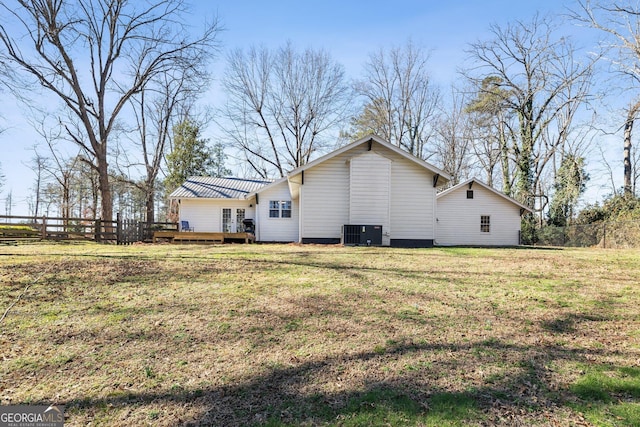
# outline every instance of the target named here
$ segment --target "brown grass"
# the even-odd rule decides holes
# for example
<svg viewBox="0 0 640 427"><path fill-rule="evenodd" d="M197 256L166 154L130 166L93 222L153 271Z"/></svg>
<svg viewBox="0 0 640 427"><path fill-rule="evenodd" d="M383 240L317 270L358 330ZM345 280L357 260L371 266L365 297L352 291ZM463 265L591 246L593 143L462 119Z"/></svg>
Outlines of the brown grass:
<svg viewBox="0 0 640 427"><path fill-rule="evenodd" d="M602 425L634 425L638 411L638 380L626 391L615 390L611 401L589 400L571 388L594 368L611 373L640 367L640 255L634 250L429 249L349 248L336 246L252 245L197 246L141 245L123 247L84 245L28 245L0 248L0 308L3 312L31 284L0 326L0 403L66 404L67 425L245 425L249 424L334 425L398 424L415 425ZM615 413L617 401L632 415ZM588 405L605 409L591 413Z"/></svg>

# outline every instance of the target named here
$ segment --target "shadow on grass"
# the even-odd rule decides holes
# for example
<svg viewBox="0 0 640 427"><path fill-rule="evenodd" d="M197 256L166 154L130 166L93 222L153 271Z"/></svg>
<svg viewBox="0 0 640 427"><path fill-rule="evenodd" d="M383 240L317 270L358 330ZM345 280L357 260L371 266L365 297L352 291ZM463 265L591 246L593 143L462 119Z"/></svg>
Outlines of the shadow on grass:
<svg viewBox="0 0 640 427"><path fill-rule="evenodd" d="M596 301L596 303L600 313L568 313L560 317L543 321L541 324L542 329L553 333L570 334L577 332L579 326L593 322L602 322L614 320L615 316L611 312L616 305L615 301Z"/></svg>
<svg viewBox="0 0 640 427"><path fill-rule="evenodd" d="M607 423L608 418L615 418L615 426L640 426L640 367L619 367L611 365L588 366L585 373L580 379L570 386L571 392L580 399L572 404L575 409L585 414L588 420L595 423Z"/></svg>
<svg viewBox="0 0 640 427"><path fill-rule="evenodd" d="M339 425L343 426L384 425L460 426L469 425L526 425L528 420L549 421L549 414L554 408L563 407L564 412L557 421L570 424L572 415L581 420L578 412L587 413L587 408L599 408L593 419L616 414L616 425L637 425L639 421L637 399L640 395L640 369L595 365L596 382L587 375L568 390L552 390L546 376L549 361L564 360L589 366L589 357L594 351L569 350L552 346L535 348L494 341L455 345L401 344L385 349L384 353L377 350L307 362L287 367L275 367L242 383L201 389L153 393L125 393L102 398L89 398L65 402L69 414L92 414L102 411L107 418L110 411L120 408L134 408L154 404L182 406L192 405L202 409L199 419L178 421L179 425L271 425ZM433 385L415 379L411 372L380 381L372 379L357 389L320 392L303 391L318 385L317 377L336 371L337 367L352 363L362 363L376 359L395 358L412 353L447 351L453 355L470 351L487 347L522 354L518 370L499 381L487 381L482 385L461 390L457 386L445 387ZM607 376L611 370L624 379L620 383L602 383L602 375ZM446 374L450 366L436 368L438 375ZM627 398L631 406L617 404Z"/></svg>
<svg viewBox="0 0 640 427"><path fill-rule="evenodd" d="M350 425L429 425L509 424L511 414L519 414L519 420L510 425L525 425L524 419L539 417L549 408L562 407L588 413L587 408L598 408L593 417L607 419L612 412L622 419L615 422L621 425L640 425L637 409L638 377L632 369L624 385L609 385L602 381L587 381L586 375L566 390L554 391L546 375L548 365L558 359L593 366L587 357L599 353L606 356L606 350L569 349L551 346L519 346L494 339L464 344L425 344L403 343L345 356L325 358L285 367L276 366L265 372L256 373L245 381L238 384L186 390L179 388L169 390L141 392L121 392L103 397L93 397L65 402L70 414L90 414L102 411L106 417L123 408L137 409L158 404L178 407L191 406L201 409L198 419L176 421L175 424L212 425L310 425L327 424ZM366 361L392 359L419 352L427 358L434 353L450 354L452 359L435 368L429 382L409 372L381 380L374 374L366 375L363 385L345 390L324 383L344 363L366 370ZM368 283L370 272L381 272L419 278L427 274L424 270L408 268L390 271L382 265L372 267L326 262L322 259L297 258L292 260L237 258L248 265L262 265L256 268L276 268L292 265L334 269L358 278L358 283ZM494 377L472 387L465 385L460 367L470 367L484 356L497 364L505 353L520 355L507 361L520 367L501 377ZM542 324L547 330L557 333L572 333L582 320L599 320L571 314ZM135 317L136 312L114 312L114 322L125 317ZM150 333L136 338L162 342L162 336ZM405 321L422 320L409 311L400 313ZM621 375L626 371L612 367L598 374L600 378L609 375L611 370ZM317 305L328 312L336 308L320 300ZM297 328L294 319L277 319L286 321L285 328ZM199 269L211 273L207 264ZM560 419L561 424L570 424L567 419ZM201 258L214 263L213 258ZM449 385L435 385L436 381Z"/></svg>
<svg viewBox="0 0 640 427"><path fill-rule="evenodd" d="M418 396L403 385L392 382L378 382L370 384L359 390L349 390L326 394L320 393L304 396L288 390L292 379L296 379L324 366L324 363L314 363L291 369L277 369L269 374L242 385L200 390L182 391L161 394L147 393L128 393L101 399L86 399L66 402L67 413L109 411L114 408L133 407L155 403L182 405L195 404L207 408L199 419L181 422L180 425L244 426L249 425L287 426L336 424L342 426L391 426L414 425L439 426L465 426L470 422L479 421L485 418L476 398L468 393L458 393L441 390L429 390L424 396ZM108 418L108 413L101 418Z"/></svg>

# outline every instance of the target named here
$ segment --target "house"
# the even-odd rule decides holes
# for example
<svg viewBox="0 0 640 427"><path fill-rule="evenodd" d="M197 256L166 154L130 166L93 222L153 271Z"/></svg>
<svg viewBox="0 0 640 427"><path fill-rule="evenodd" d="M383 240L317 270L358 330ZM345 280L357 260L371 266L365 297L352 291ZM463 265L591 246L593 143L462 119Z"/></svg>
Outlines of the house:
<svg viewBox="0 0 640 427"><path fill-rule="evenodd" d="M384 246L423 247L433 246L436 236L436 189L451 180L447 173L376 136L369 136L349 144L292 171L285 177L275 181L228 178L191 178L169 196L180 204L180 219L189 221L190 225L200 232L240 231L242 219L254 219L256 240L265 242L337 243L344 242L345 236L361 240L350 243L379 244Z"/></svg>
<svg viewBox="0 0 640 427"><path fill-rule="evenodd" d="M524 205L476 179L472 178L437 194L437 235L436 244L444 246L461 245L502 246L520 245L520 234L521 216L526 212L533 212L530 208Z"/></svg>

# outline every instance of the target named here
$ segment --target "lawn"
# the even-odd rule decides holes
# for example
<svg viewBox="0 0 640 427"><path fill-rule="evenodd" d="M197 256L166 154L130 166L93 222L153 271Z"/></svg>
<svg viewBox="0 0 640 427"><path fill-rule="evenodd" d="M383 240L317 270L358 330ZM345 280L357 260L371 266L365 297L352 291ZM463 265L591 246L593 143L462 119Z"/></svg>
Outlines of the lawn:
<svg viewBox="0 0 640 427"><path fill-rule="evenodd" d="M341 426L380 425L460 426L465 425L565 425L640 426L640 252L636 250L568 249L479 249L461 248L405 249L300 245L230 245L208 246L147 245L117 246L61 243L0 246L0 316L8 310L0 325L0 404L65 404L68 426L101 425L337 425Z"/></svg>

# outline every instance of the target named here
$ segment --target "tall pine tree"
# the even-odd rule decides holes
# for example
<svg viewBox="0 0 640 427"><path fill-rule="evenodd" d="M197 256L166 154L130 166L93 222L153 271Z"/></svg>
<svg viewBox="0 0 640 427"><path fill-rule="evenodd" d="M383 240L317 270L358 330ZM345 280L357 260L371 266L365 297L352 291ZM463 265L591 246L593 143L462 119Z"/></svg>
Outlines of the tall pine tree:
<svg viewBox="0 0 640 427"><path fill-rule="evenodd" d="M173 151L167 155L167 176L164 181L165 188L168 192L172 191L192 176L223 176L231 173L224 166L225 157L222 146L218 144L213 148L209 146L209 140L201 138L199 126L189 120L185 120L173 128Z"/></svg>

